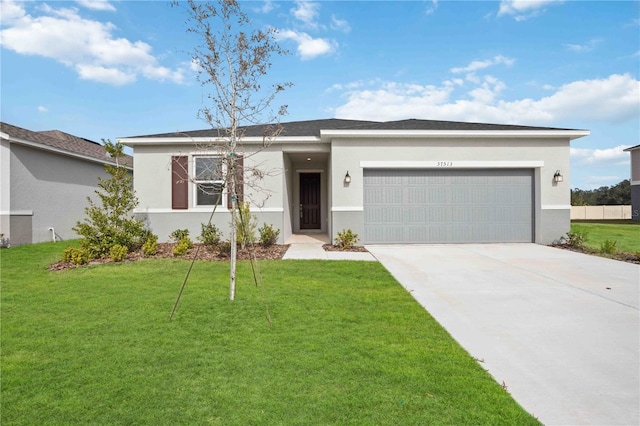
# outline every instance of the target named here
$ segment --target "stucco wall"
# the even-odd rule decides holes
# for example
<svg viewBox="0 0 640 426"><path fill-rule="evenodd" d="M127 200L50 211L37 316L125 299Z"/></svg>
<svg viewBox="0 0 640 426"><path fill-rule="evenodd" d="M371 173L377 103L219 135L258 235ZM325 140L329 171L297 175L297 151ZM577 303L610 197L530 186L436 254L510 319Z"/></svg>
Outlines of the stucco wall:
<svg viewBox="0 0 640 426"><path fill-rule="evenodd" d="M171 163L172 156L189 156L189 173L193 174L193 155L216 155L220 153L215 149L205 149L192 145L176 145L150 146L138 145L134 146L134 187L140 202L136 212L139 216L147 218L149 227L159 236L160 241L167 241L171 232L177 229L189 228L191 237L196 238L201 232L201 224L208 221L213 207L195 206L195 185L190 182L189 197L189 208L185 210L171 210L171 186L172 182ZM280 146L276 145L257 152L247 149L244 155L245 175L244 200L250 202L251 212L258 217L259 226L266 222L281 230L280 243L284 239L283 226L284 205L288 202L285 193L283 155ZM226 207L218 206L212 222L227 235L229 230L230 216ZM252 175L251 168L262 171L264 175L261 179Z"/></svg>
<svg viewBox="0 0 640 426"><path fill-rule="evenodd" d="M97 201L96 191L99 177L108 178L103 165L89 162L16 144L11 144L11 194L10 199L11 211L18 212L21 217L32 211L32 243L52 241L52 234L49 228L54 228L58 239L66 240L79 237L71 228L86 216L84 210L88 204L87 196ZM16 235L14 241L24 241L25 239ZM22 228L25 222L23 217L19 222Z"/></svg>
<svg viewBox="0 0 640 426"><path fill-rule="evenodd" d="M360 165L362 161L417 161L454 163L461 161L470 162L514 162L519 161L542 162L543 166L537 168L534 175L535 197L535 211L536 243L548 244L560 236L554 234L569 228L570 202L569 139L472 139L448 138L441 139L333 139L331 158L333 182L342 182L347 169L352 177L351 184L347 186L341 184L333 185L333 238L343 224L351 223L353 232L363 233L363 169ZM559 169L564 178L562 182L556 184L553 180L553 174ZM556 226L549 217L562 222Z"/></svg>

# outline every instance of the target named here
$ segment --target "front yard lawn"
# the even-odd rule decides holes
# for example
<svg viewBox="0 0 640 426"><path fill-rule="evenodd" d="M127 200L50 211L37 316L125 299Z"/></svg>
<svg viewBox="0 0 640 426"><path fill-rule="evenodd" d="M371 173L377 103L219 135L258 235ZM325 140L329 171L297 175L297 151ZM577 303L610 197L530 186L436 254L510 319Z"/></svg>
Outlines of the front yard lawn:
<svg viewBox="0 0 640 426"><path fill-rule="evenodd" d="M107 264L53 272L46 267L58 259L64 245L52 243L1 249L1 423L5 425L64 424L179 424L249 425L321 424L325 425L538 424L395 281L380 264L372 262L266 261L260 263L265 283L264 294L250 283L250 263L240 262L236 301L228 301L228 262L197 262L174 321L167 319L189 263L185 260L155 259L119 264ZM267 304L274 322L270 328L264 316Z"/></svg>
<svg viewBox="0 0 640 426"><path fill-rule="evenodd" d="M586 246L595 249L600 249L605 240L616 241L616 249L631 253L636 253L640 252L640 222L628 220L626 221L602 221L596 222L574 221L570 224L572 232L579 232L587 235Z"/></svg>

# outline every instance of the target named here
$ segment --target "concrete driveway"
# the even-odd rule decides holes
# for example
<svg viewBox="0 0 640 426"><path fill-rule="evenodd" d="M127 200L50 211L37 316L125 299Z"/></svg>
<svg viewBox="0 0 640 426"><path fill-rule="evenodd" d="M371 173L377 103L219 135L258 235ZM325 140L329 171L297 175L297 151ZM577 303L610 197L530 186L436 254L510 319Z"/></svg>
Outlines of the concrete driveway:
<svg viewBox="0 0 640 426"><path fill-rule="evenodd" d="M474 244L470 245L401 245L367 246L367 248L436 320L501 384L505 383L508 391L524 408L545 424L554 425L592 424L597 425L640 425L640 266L533 244Z"/></svg>

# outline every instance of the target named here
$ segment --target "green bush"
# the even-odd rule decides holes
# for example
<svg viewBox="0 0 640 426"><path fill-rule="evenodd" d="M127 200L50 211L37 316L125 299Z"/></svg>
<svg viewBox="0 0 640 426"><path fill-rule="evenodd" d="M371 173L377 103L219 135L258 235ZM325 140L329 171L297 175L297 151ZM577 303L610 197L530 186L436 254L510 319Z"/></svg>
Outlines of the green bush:
<svg viewBox="0 0 640 426"><path fill-rule="evenodd" d="M335 245L342 248L351 248L359 241L358 234L352 233L351 229L347 229L340 232L338 232L338 237L335 238Z"/></svg>
<svg viewBox="0 0 640 426"><path fill-rule="evenodd" d="M179 241L173 250L173 254L177 256L181 256L185 255L188 251L188 250L192 248L192 243L189 237L184 237L179 240Z"/></svg>
<svg viewBox="0 0 640 426"><path fill-rule="evenodd" d="M583 247L588 238L588 234L580 232L568 232L564 239L567 245L575 247Z"/></svg>
<svg viewBox="0 0 640 426"><path fill-rule="evenodd" d="M223 254L230 255L231 251L231 242L227 240L228 241L223 241L218 244L218 249L220 254Z"/></svg>
<svg viewBox="0 0 640 426"><path fill-rule="evenodd" d="M217 246L220 242L222 232L213 224L201 224L201 234L198 238L204 245L210 248Z"/></svg>
<svg viewBox="0 0 640 426"><path fill-rule="evenodd" d="M601 243L600 248L601 253L606 254L613 254L617 251L616 247L617 243L617 241L613 240L608 240L608 239Z"/></svg>
<svg viewBox="0 0 640 426"><path fill-rule="evenodd" d="M87 264L91 258L89 252L85 249L81 248L69 247L63 251L62 258L62 262L69 262L74 264L79 265Z"/></svg>
<svg viewBox="0 0 640 426"><path fill-rule="evenodd" d="M129 170L122 165L121 159L124 155L124 146L120 143L114 143L103 139L105 151L116 161L116 165L106 164L105 169L110 176L108 179L98 178L99 189L95 191L98 201L88 198L88 206L85 210L86 217L83 222L77 222L73 230L83 237L80 246L88 252L91 258L108 257L111 248L115 245L125 246L131 251L138 250L145 240L146 229L143 222L135 217L133 210L139 204L133 188L132 176Z"/></svg>
<svg viewBox="0 0 640 426"><path fill-rule="evenodd" d="M157 248L158 236L154 235L155 234L151 234L147 236L147 238L142 247L143 253L147 256L152 256L156 254L157 252Z"/></svg>
<svg viewBox="0 0 640 426"><path fill-rule="evenodd" d="M280 233L280 230L273 228L273 225L269 225L264 223L262 227L258 229L260 237L260 244L265 247L273 245L276 243Z"/></svg>
<svg viewBox="0 0 640 426"><path fill-rule="evenodd" d="M112 246L109 252L109 257L115 262L119 262L123 261L128 253L128 249L126 246L122 246L122 245L117 244L113 246Z"/></svg>
<svg viewBox="0 0 640 426"><path fill-rule="evenodd" d="M171 231L170 238L175 242L179 242L183 239L189 237L189 230L187 229L177 229L172 232Z"/></svg>
<svg viewBox="0 0 640 426"><path fill-rule="evenodd" d="M255 243L256 239L255 235L258 223L256 216L251 214L250 209L250 203L248 202L238 204L238 211L233 213L236 214L236 227L237 243L244 249L247 244Z"/></svg>

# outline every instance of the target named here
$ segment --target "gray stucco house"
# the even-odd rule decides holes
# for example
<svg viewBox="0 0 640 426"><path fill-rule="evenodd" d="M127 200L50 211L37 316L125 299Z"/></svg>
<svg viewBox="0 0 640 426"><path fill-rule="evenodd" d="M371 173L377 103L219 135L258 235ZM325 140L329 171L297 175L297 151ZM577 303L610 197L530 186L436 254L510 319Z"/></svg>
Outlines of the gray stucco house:
<svg viewBox="0 0 640 426"><path fill-rule="evenodd" d="M630 180L631 188L631 201L632 205L631 210L631 214L632 220L640 221L640 145L636 145L624 150L630 152L631 160Z"/></svg>
<svg viewBox="0 0 640 426"><path fill-rule="evenodd" d="M530 242L548 244L570 230L570 141L590 134L585 130L408 119L388 122L327 119L283 123L284 131L267 147L263 148L264 126L247 126L240 144L245 170L258 164L267 171L259 185L267 191L257 191L245 185L244 192L261 224L266 222L281 230L280 242L284 242L294 233L323 233L334 239L343 228L359 234L361 244L415 243ZM200 223L206 223L212 210L212 197L205 196L193 178L205 164L217 161L218 130L213 129L120 138L121 142L134 148L134 184L140 203L138 213L146 217L153 231L164 241L174 229L189 228L192 235L200 235ZM212 222L227 232L230 219L226 197L222 196ZM216 182L204 182L214 188Z"/></svg>
<svg viewBox="0 0 640 426"><path fill-rule="evenodd" d="M88 196L96 198L94 191L98 188L98 177L109 177L104 170L105 163L114 163L99 143L71 135L57 130L36 132L5 123L0 123L0 233L10 240L11 245L16 245L77 238L78 236L72 229L76 222L83 219ZM132 170L132 157L126 159L127 168Z"/></svg>

